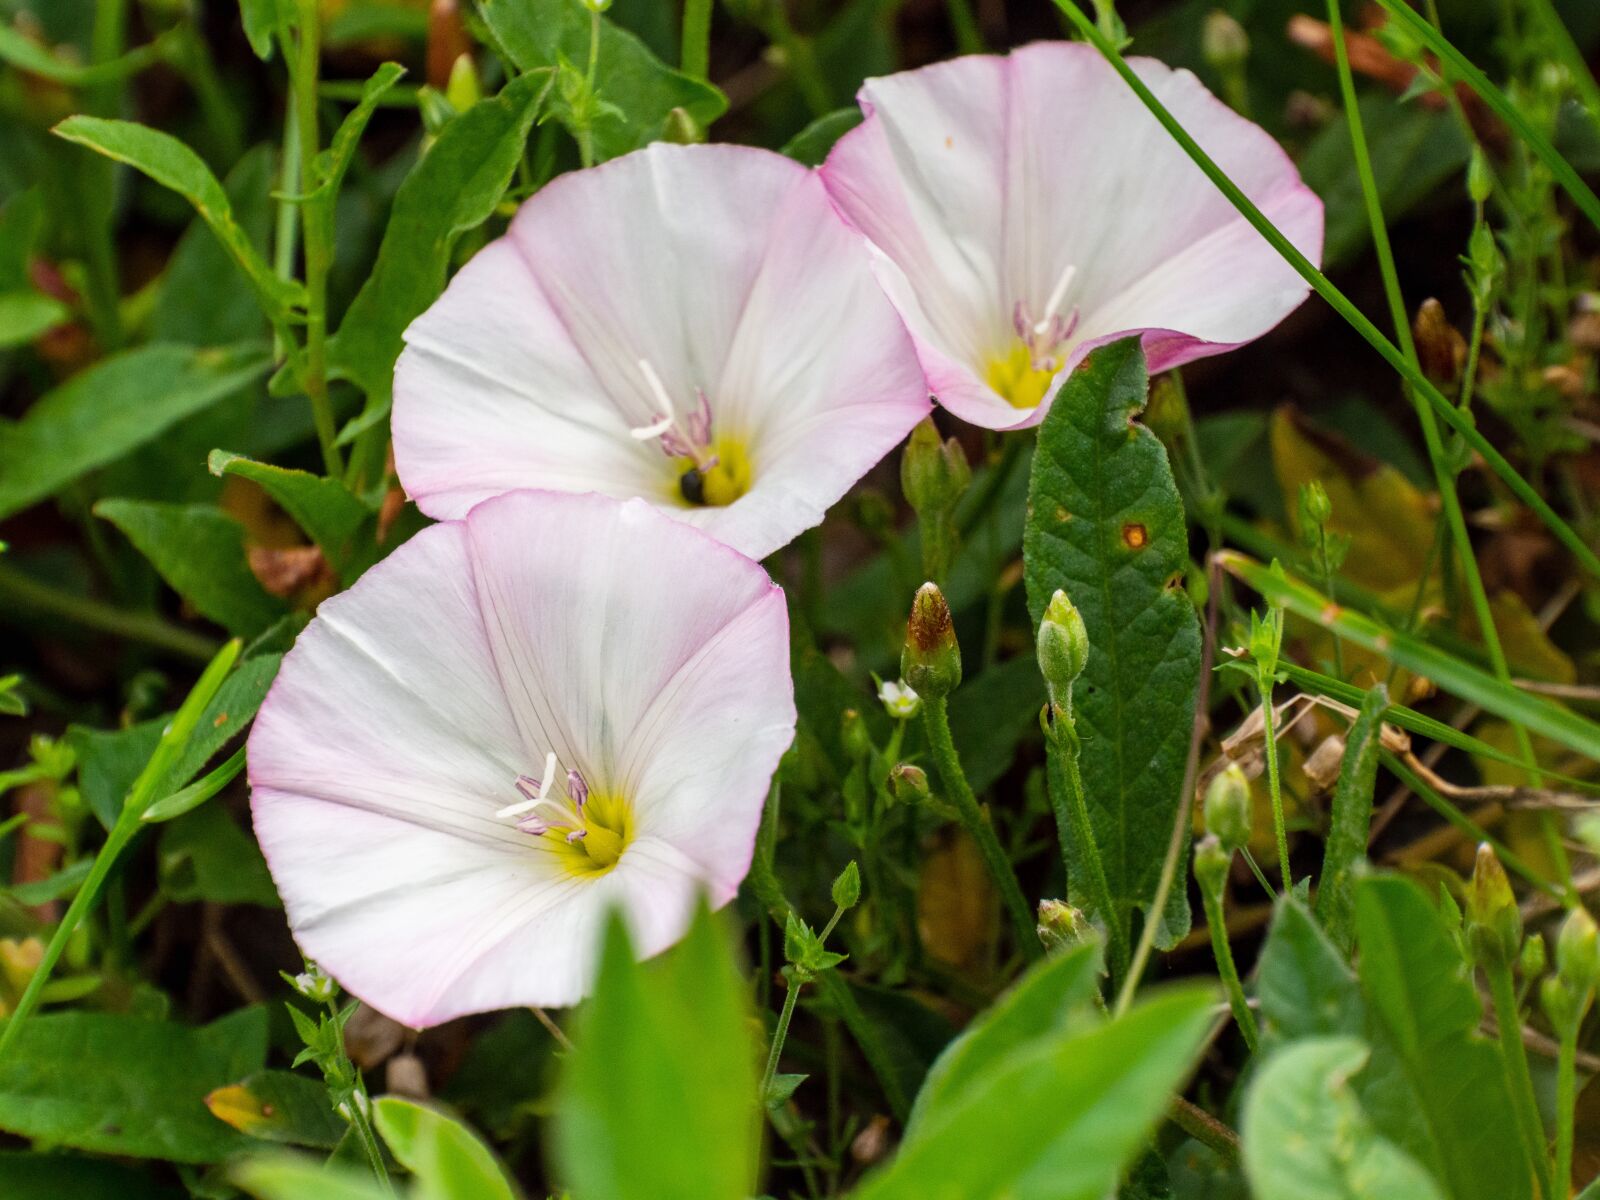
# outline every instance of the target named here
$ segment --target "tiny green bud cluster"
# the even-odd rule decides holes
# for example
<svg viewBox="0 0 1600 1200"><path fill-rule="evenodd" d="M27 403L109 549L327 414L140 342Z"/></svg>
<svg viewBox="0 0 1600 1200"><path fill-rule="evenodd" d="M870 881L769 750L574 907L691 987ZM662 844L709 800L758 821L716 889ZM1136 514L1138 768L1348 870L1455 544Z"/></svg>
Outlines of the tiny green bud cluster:
<svg viewBox="0 0 1600 1200"><path fill-rule="evenodd" d="M1070 714L1072 685L1087 665L1090 646L1087 631L1081 615L1064 591L1058 589L1049 601L1038 631L1036 649L1038 665L1046 683L1051 704Z"/></svg>
<svg viewBox="0 0 1600 1200"><path fill-rule="evenodd" d="M907 804L920 804L928 801L931 793L927 775L923 769L911 763L899 763L890 773L889 779L891 792L897 802Z"/></svg>
<svg viewBox="0 0 1600 1200"><path fill-rule="evenodd" d="M1223 891L1233 855L1215 835L1208 835L1197 844L1194 851L1193 866L1194 875L1203 893L1209 896L1220 896Z"/></svg>
<svg viewBox="0 0 1600 1200"><path fill-rule="evenodd" d="M1099 932L1080 909L1062 900L1046 899L1040 901L1037 908L1037 934L1048 953L1059 953L1091 940L1099 941Z"/></svg>
<svg viewBox="0 0 1600 1200"><path fill-rule="evenodd" d="M941 700L960 685L962 675L961 657L949 608L938 587L930 581L919 589L914 599L901 661L901 677L923 700Z"/></svg>

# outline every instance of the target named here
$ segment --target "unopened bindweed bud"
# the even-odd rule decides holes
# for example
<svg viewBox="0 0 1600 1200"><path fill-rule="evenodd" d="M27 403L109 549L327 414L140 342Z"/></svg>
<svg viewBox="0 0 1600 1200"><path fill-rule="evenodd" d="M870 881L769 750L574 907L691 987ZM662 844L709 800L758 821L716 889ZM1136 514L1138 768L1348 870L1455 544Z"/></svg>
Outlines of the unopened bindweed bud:
<svg viewBox="0 0 1600 1200"><path fill-rule="evenodd" d="M1317 529L1326 525L1332 514L1332 503L1321 480L1313 480L1301 486L1299 493L1299 505L1301 526Z"/></svg>
<svg viewBox="0 0 1600 1200"><path fill-rule="evenodd" d="M834 881L831 892L833 902L838 909L849 910L859 902L861 891L861 881L858 865L854 859L847 866Z"/></svg>
<svg viewBox="0 0 1600 1200"><path fill-rule="evenodd" d="M669 110L662 140L676 144L696 144L705 140L705 129L687 109L680 106Z"/></svg>
<svg viewBox="0 0 1600 1200"><path fill-rule="evenodd" d="M1600 934L1593 919L1585 908L1579 907L1572 910L1564 921L1557 940L1556 955L1557 970L1560 976L1575 993L1583 995L1590 991L1600 977Z"/></svg>
<svg viewBox="0 0 1600 1200"><path fill-rule="evenodd" d="M1046 899L1038 903L1036 932L1047 952L1055 953L1067 950L1098 936L1098 932L1082 911L1065 901Z"/></svg>
<svg viewBox="0 0 1600 1200"><path fill-rule="evenodd" d="M1214 10L1205 17L1202 27L1201 40L1202 55L1208 64L1220 70L1235 69L1246 61L1250 48L1250 42L1247 32L1237 19L1223 10Z"/></svg>
<svg viewBox="0 0 1600 1200"><path fill-rule="evenodd" d="M1089 641L1083 618L1064 591L1057 589L1049 601L1037 634L1036 647L1038 665L1046 683L1052 705L1070 710L1072 685L1085 669L1089 653Z"/></svg>
<svg viewBox="0 0 1600 1200"><path fill-rule="evenodd" d="M1429 298L1422 303L1413 322L1413 333L1420 364L1426 376L1437 385L1444 386L1455 383L1459 377L1467 352L1466 342L1460 333L1448 322L1442 304L1435 298Z"/></svg>
<svg viewBox="0 0 1600 1200"><path fill-rule="evenodd" d="M1551 975L1541 982L1540 997L1544 1011L1551 1024L1559 1034L1567 1027L1577 1013L1578 1005L1572 989L1559 975Z"/></svg>
<svg viewBox="0 0 1600 1200"><path fill-rule="evenodd" d="M864 720L858 710L849 707L841 715L841 738L845 751L852 759L859 760L865 758L872 750L871 736Z"/></svg>
<svg viewBox="0 0 1600 1200"><path fill-rule="evenodd" d="M970 483L971 473L964 451L954 437L942 442L931 417L925 419L913 429L902 456L901 469L902 489L909 504L918 515L948 513Z"/></svg>
<svg viewBox="0 0 1600 1200"><path fill-rule="evenodd" d="M1493 175L1486 155L1481 147L1475 144L1469 162L1467 174L1467 187L1470 199L1476 204L1483 204L1489 199L1493 188Z"/></svg>
<svg viewBox="0 0 1600 1200"><path fill-rule="evenodd" d="M888 715L894 720L907 720L915 717L921 709L921 700L915 690L901 682L884 681L879 685L878 697Z"/></svg>
<svg viewBox="0 0 1600 1200"><path fill-rule="evenodd" d="M1231 865L1232 854L1215 835L1209 835L1197 844L1194 851L1193 872L1203 894L1210 896L1221 895Z"/></svg>
<svg viewBox="0 0 1600 1200"><path fill-rule="evenodd" d="M930 798L930 790L926 772L921 768L909 763L900 763L892 770L889 778L892 795L898 802L908 804L922 804Z"/></svg>
<svg viewBox="0 0 1600 1200"><path fill-rule="evenodd" d="M1242 769L1236 764L1230 764L1225 770L1212 779L1205 794L1203 812L1206 832L1217 839L1223 848L1231 853L1247 844L1251 835L1252 812L1252 799L1249 783Z"/></svg>
<svg viewBox="0 0 1600 1200"><path fill-rule="evenodd" d="M960 684L962 676L961 658L949 607L935 583L927 582L919 589L914 599L901 660L901 677L925 700L942 700Z"/></svg>
<svg viewBox="0 0 1600 1200"><path fill-rule="evenodd" d="M445 90L445 97L457 114L463 113L475 105L482 97L482 88L471 52L463 52L457 57L452 65Z"/></svg>
<svg viewBox="0 0 1600 1200"><path fill-rule="evenodd" d="M1467 889L1466 920L1469 944L1475 957L1482 961L1509 963L1515 960L1519 952L1522 930L1521 916L1507 875L1492 847L1483 842L1478 849L1473 873Z"/></svg>

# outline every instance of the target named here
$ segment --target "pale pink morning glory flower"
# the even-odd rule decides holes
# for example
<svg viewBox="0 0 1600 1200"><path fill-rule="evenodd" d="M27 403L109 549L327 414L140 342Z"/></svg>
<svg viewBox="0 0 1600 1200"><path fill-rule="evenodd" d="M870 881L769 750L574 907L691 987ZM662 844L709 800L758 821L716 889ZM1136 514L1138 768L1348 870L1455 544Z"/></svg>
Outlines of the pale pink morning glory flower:
<svg viewBox="0 0 1600 1200"><path fill-rule="evenodd" d="M560 177L526 202L505 236L479 252L408 331L396 372L393 433L399 479L425 514L455 518L485 497L522 487L643 497L752 557L763 557L811 526L929 411L926 384L905 327L875 281L866 248L834 211L815 173L784 157L746 146L656 144L598 167Z"/></svg>
<svg viewBox="0 0 1600 1200"><path fill-rule="evenodd" d="M702 889L716 907L730 901L747 871L770 778L792 738L795 720L784 596L758 564L641 501L521 491L483 503L463 519L426 528L321 609L287 656L255 723L247 751L255 828L300 947L358 998L409 1026L423 1028L462 1014L515 1005L569 1005L587 992L602 924L613 908L623 911L643 955L659 952L683 934Z"/></svg>
<svg viewBox="0 0 1600 1200"><path fill-rule="evenodd" d="M1038 43L1004 57L971 56L867 82L858 97L867 119L838 142L821 171L837 207L877 248L880 278L910 327L932 391L941 404L968 422L996 429L1024 427L1041 421L1056 386L1097 345L1139 333L1151 371L1166 369L1261 337L1304 299L1309 288L1200 172L1093 47L1075 43ZM1249 197L1313 260L1320 259L1323 208L1274 139L1210 95L1193 75L1146 58L1131 58L1133 69Z"/></svg>

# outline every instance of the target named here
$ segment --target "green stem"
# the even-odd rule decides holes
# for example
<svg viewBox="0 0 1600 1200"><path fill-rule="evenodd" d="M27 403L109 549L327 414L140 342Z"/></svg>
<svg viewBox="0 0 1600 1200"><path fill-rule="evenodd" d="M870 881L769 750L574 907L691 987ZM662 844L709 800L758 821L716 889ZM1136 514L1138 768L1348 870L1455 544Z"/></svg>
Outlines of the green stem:
<svg viewBox="0 0 1600 1200"><path fill-rule="evenodd" d="M1400 346L1408 365L1421 371L1369 155L1344 38L1339 0L1326 0L1330 27L1356 167L1390 314ZM1407 387L1420 424L1459 563L1494 676L1509 687L1511 676L1459 500L1453 471L1431 410L1413 389ZM1540 786L1531 740L1525 727L1512 721L1512 729L1522 758L1527 762L1531 785Z"/></svg>
<svg viewBox="0 0 1600 1200"><path fill-rule="evenodd" d="M1087 871L1093 903L1106 927L1114 983L1125 977L1129 966L1127 932L1113 898L1089 813L1079 765L1078 744L1071 714L1058 709L1046 731L1050 795L1061 837L1063 864L1070 877L1072 867L1067 850L1069 843L1077 845L1080 863Z"/></svg>
<svg viewBox="0 0 1600 1200"><path fill-rule="evenodd" d="M307 301L305 359L302 383L308 397L326 474L331 478L342 478L343 471L327 378L327 283L333 256L329 209L319 201L301 205ZM298 0L296 68L291 71L299 146L301 188L308 189L315 185L319 144L317 87L320 64L320 18L317 0Z"/></svg>
<svg viewBox="0 0 1600 1200"><path fill-rule="evenodd" d="M709 65L709 46L712 17L712 0L685 0L682 24L680 67L683 73L693 78L704 81L708 79Z"/></svg>
<svg viewBox="0 0 1600 1200"><path fill-rule="evenodd" d="M945 0L958 52L963 55L984 53L987 48L978 22L974 14L970 0Z"/></svg>
<svg viewBox="0 0 1600 1200"><path fill-rule="evenodd" d="M1253 1054L1258 1053L1260 1037L1255 1015L1245 996L1232 952L1225 921L1224 902L1220 888L1207 887L1202 881L1200 889L1202 900L1216 962L1233 1015L1249 1050Z"/></svg>
<svg viewBox="0 0 1600 1200"><path fill-rule="evenodd" d="M1282 888L1287 894L1293 885L1288 849L1286 825L1281 791L1273 699L1273 684L1270 677L1257 680L1262 707L1264 750Z"/></svg>
<svg viewBox="0 0 1600 1200"><path fill-rule="evenodd" d="M803 983L791 973L784 1001L772 1038L768 1057L758 1093L760 1103L764 1106L777 1071L781 1054Z"/></svg>
<svg viewBox="0 0 1600 1200"><path fill-rule="evenodd" d="M1576 1045L1583 1012L1588 1006L1589 998L1586 994L1576 1013L1559 1031L1559 1045L1557 1067L1556 1121L1557 1128L1554 1181L1557 1197L1571 1191L1576 1093L1575 1065Z"/></svg>
<svg viewBox="0 0 1600 1200"><path fill-rule="evenodd" d="M1036 921L1022 891L1013 867L999 843L990 822L967 781L949 728L947 699L923 697L923 708L925 726L935 764L947 794L964 826L977 844L1013 924L1021 953L1030 960L1041 958L1043 950L1035 932Z"/></svg>
<svg viewBox="0 0 1600 1200"><path fill-rule="evenodd" d="M1521 1036L1522 1022L1509 965L1497 959L1490 959L1483 964L1490 988L1506 1074L1516 1118L1521 1129L1526 1150L1539 1183L1541 1196L1552 1198L1556 1195L1551 1188L1550 1164L1543 1127L1538 1114L1526 1052Z"/></svg>
<svg viewBox="0 0 1600 1200"><path fill-rule="evenodd" d="M1412 384L1445 423L1458 432L1523 503L1527 505L1589 572L1600 579L1600 558L1478 430L1469 418L1441 394L1381 331L1274 225L1188 133L1073 0L1053 0L1082 35L1098 49L1180 147L1243 216L1304 280L1396 370ZM1391 10L1394 0L1379 0Z"/></svg>
<svg viewBox="0 0 1600 1200"><path fill-rule="evenodd" d="M216 652L218 645L214 640L174 625L154 614L128 611L122 608L79 596L34 579L12 568L0 566L0 594L16 604L96 630L143 643L191 660L206 661Z"/></svg>
<svg viewBox="0 0 1600 1200"><path fill-rule="evenodd" d="M773 5L765 31L768 37L782 52L787 71L814 117L826 115L833 107L830 91L817 62L810 40L794 29L781 5Z"/></svg>

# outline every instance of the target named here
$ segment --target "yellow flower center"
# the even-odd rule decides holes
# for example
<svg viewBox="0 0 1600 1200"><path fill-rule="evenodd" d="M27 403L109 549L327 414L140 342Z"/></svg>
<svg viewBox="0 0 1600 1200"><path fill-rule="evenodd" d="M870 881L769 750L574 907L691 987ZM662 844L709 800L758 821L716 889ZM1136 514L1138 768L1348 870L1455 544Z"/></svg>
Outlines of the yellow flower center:
<svg viewBox="0 0 1600 1200"><path fill-rule="evenodd" d="M1041 403L1054 377L1054 371L1037 369L1034 365L1033 350L1020 338L1013 342L1008 351L991 358L985 372L985 382L1017 409L1032 409Z"/></svg>
<svg viewBox="0 0 1600 1200"><path fill-rule="evenodd" d="M749 453L741 440L725 435L715 437L708 450L715 461L703 470L690 459L681 460L673 498L678 502L692 506L726 506L736 501L750 489L753 471Z"/></svg>
<svg viewBox="0 0 1600 1200"><path fill-rule="evenodd" d="M585 803L583 813L583 837L573 838L569 829L562 827L549 829L540 838L556 855L562 867L572 876L586 878L604 875L614 867L633 839L633 816L630 805L623 797L591 792Z"/></svg>

